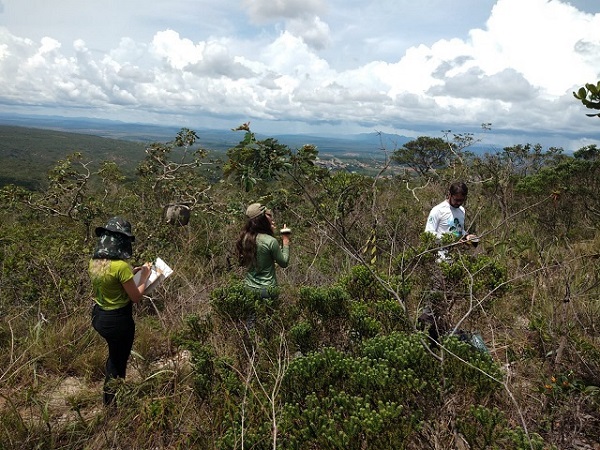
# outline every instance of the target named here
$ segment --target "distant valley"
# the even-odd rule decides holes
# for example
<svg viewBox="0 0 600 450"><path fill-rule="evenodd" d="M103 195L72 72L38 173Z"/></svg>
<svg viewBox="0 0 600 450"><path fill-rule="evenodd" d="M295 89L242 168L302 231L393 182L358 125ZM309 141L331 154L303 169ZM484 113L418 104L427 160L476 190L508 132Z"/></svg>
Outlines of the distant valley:
<svg viewBox="0 0 600 450"><path fill-rule="evenodd" d="M127 176L132 176L139 163L145 156L144 150L149 143L167 143L175 138L181 127L133 123L101 119L81 118L0 113L0 157L3 163L0 167L0 185L15 184L35 189L45 185L47 171L66 156L75 152L81 152L88 161L93 161L90 168L103 161L115 161ZM415 138L394 134L379 133L375 132L369 133L328 136L301 134L275 134L263 135L256 133L258 139L273 138L294 150L308 144L317 146L322 166L332 170L341 169L371 175L379 173L390 154ZM208 151L211 159L223 159L227 150L237 145L243 138L243 131L234 131L230 129L216 129L194 128L199 137L197 144ZM475 153L496 152L500 147L487 143L479 143L468 149ZM387 168L386 175L397 173L400 168L394 166Z"/></svg>
<svg viewBox="0 0 600 450"><path fill-rule="evenodd" d="M102 161L114 161L127 178L133 176L137 167L145 156L145 149L148 144L156 142L166 143L172 141L181 129L175 127L125 123L114 121L42 116L31 117L0 115L0 186L12 184L36 190L44 188L48 171L59 161L76 152L81 153L90 170L96 170ZM332 170L342 169L371 175L379 172L388 154L411 139L402 136L371 134L359 134L342 138L299 135L283 135L263 136L257 133L259 140L271 137L293 149L309 144L317 146L322 165ZM199 137L198 145L208 150L210 159L224 159L226 151L239 143L243 138L243 132L228 130L194 129Z"/></svg>
<svg viewBox="0 0 600 450"><path fill-rule="evenodd" d="M70 118L59 116L33 116L0 114L0 125L7 125L36 128L91 135L106 138L140 142L144 143L172 141L181 127L140 124L106 120L83 118ZM293 149L309 144L315 145L323 157L331 156L338 157L364 157L380 159L385 158L382 146L389 152L401 146L412 139L405 136L386 134L379 134L374 132L342 136L320 136L296 134L268 135L263 136L257 133L259 139L270 137L274 138ZM195 128L194 130L199 136L199 144L206 149L223 152L237 144L243 137L242 132L229 130L222 130Z"/></svg>

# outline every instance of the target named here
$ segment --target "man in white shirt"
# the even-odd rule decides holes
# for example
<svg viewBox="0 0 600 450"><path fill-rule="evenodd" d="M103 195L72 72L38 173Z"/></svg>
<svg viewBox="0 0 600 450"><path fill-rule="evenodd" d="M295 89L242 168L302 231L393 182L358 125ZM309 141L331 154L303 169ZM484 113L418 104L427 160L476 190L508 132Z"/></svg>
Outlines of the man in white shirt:
<svg viewBox="0 0 600 450"><path fill-rule="evenodd" d="M468 188L464 182L455 182L449 188L446 199L431 209L426 224L425 231L434 234L440 246L443 236L449 234L453 235L457 243L467 243L476 246L479 240L476 235L467 233L465 229L465 210L463 205L467 198ZM420 329L428 329L430 337L436 342L441 334L448 330L447 316L449 311L445 291L444 275L438 270L432 275L432 288L430 301L419 318ZM447 249L440 249L438 255L437 262L451 262Z"/></svg>
<svg viewBox="0 0 600 450"><path fill-rule="evenodd" d="M440 243L444 234L452 234L458 242L462 241L476 245L478 241L477 236L473 234L467 234L464 227L465 215L465 210L463 206L468 194L468 189L465 183L461 182L455 182L450 187L446 199L431 209L426 224L425 231L434 234ZM447 250L440 250L439 255L441 260L447 260Z"/></svg>

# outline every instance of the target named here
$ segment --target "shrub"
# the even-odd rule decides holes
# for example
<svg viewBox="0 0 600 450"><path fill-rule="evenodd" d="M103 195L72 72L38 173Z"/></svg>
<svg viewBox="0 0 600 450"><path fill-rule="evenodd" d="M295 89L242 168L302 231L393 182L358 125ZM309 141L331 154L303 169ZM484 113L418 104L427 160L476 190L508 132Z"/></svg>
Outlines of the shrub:
<svg viewBox="0 0 600 450"><path fill-rule="evenodd" d="M314 329L310 322L306 321L301 321L292 326L289 333L292 344L296 347L296 349L302 353L307 353L316 350L318 344L318 340Z"/></svg>
<svg viewBox="0 0 600 450"><path fill-rule="evenodd" d="M349 301L350 297L347 291L341 286L333 286L331 287L302 287L300 290L300 305L306 308L310 314L316 315L318 319L324 321L343 318L347 317Z"/></svg>
<svg viewBox="0 0 600 450"><path fill-rule="evenodd" d="M390 292L385 288L381 281L377 279L374 273L368 268L362 265L358 265L351 268L350 273L340 279L340 284L348 293L353 300L363 299L374 302L378 301L389 300L391 296ZM388 282L387 277L381 277L382 282Z"/></svg>

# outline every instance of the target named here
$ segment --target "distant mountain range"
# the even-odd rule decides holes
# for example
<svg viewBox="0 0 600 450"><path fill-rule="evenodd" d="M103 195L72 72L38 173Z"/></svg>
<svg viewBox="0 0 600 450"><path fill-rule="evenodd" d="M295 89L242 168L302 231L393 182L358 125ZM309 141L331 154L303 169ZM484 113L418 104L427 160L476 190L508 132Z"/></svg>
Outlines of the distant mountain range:
<svg viewBox="0 0 600 450"><path fill-rule="evenodd" d="M129 123L113 120L86 118L77 118L52 115L14 114L0 113L0 125L8 125L84 134L113 139L141 142L145 144L155 142L168 142L174 139L181 127L151 124ZM407 142L416 138L395 134L379 133L375 132L370 133L334 135L294 134L284 134L262 135L256 132L258 139L273 138L293 149L309 144L315 145L323 158L336 157L365 158L379 160L384 160L386 155L401 147ZM600 140L600 134L592 129L585 137L577 133L548 134L534 131L494 130L493 134L487 135L485 141L478 142L468 149L477 154L488 152L493 153L505 147L520 144L539 144L543 146L565 148L567 152L577 150L580 142ZM243 138L242 132L222 129L193 128L199 137L199 144L205 149L223 152L238 144ZM476 137L481 130L465 129L462 133L472 132ZM432 131L423 130L421 136L436 136ZM436 135L441 137L440 131Z"/></svg>
<svg viewBox="0 0 600 450"><path fill-rule="evenodd" d="M63 116L35 116L8 114L0 113L0 125L18 126L92 135L107 138L142 142L146 143L157 142L168 142L174 139L181 127L128 123L99 119L61 117ZM413 139L405 136L372 132L340 136L322 136L298 134L288 134L264 136L257 133L258 139L273 138L293 149L298 148L306 144L311 144L316 146L321 156L344 156L376 158L384 158L382 147L389 152L399 148L405 143ZM193 129L199 135L199 144L206 149L218 151L224 151L238 144L243 138L242 132L229 130L201 129Z"/></svg>

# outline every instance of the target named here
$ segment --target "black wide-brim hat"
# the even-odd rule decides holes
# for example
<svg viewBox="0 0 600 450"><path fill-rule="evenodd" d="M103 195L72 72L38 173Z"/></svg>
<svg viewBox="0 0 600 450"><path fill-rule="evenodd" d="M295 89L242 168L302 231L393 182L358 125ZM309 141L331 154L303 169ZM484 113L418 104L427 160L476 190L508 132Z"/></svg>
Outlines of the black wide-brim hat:
<svg viewBox="0 0 600 450"><path fill-rule="evenodd" d="M132 233L132 228L130 222L119 216L114 216L116 217L111 218L104 227L97 227L95 230L95 235L99 237L106 233L106 231L117 233L124 235L130 238L131 242L135 241L135 237Z"/></svg>

